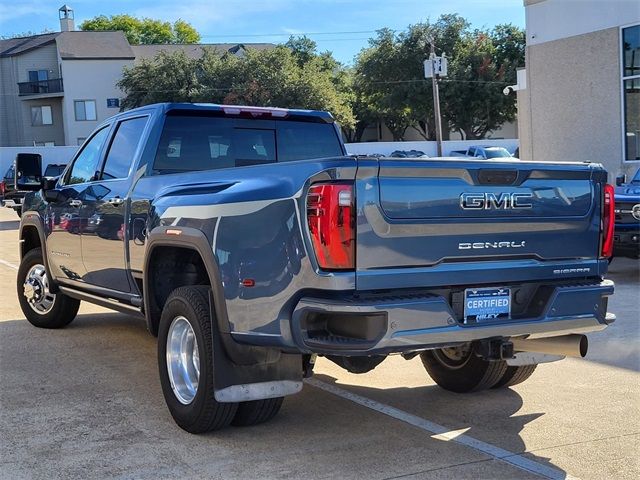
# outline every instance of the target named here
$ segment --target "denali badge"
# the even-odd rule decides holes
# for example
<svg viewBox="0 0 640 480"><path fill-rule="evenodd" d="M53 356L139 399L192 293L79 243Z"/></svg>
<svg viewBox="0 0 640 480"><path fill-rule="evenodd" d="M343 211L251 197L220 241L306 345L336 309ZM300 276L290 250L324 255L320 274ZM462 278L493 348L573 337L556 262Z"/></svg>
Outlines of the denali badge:
<svg viewBox="0 0 640 480"><path fill-rule="evenodd" d="M500 209L504 210L513 209L531 209L533 205L530 200L534 195L527 193L509 193L505 192L500 194L492 193L464 193L460 195L460 205L462 209L475 210L481 210Z"/></svg>
<svg viewBox="0 0 640 480"><path fill-rule="evenodd" d="M472 243L468 242L458 243L458 250L481 249L488 249L511 248L520 248L525 247L525 241L516 242L512 241L502 241L498 242L476 242Z"/></svg>

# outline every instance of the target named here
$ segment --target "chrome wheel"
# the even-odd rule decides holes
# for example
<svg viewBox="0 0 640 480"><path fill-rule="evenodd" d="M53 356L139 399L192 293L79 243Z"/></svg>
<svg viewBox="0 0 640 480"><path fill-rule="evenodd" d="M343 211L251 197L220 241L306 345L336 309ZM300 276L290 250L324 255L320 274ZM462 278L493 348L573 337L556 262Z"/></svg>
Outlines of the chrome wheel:
<svg viewBox="0 0 640 480"><path fill-rule="evenodd" d="M458 369L463 367L469 360L471 358L472 352L471 343L466 344L454 347L450 347L439 349L433 351L434 357L444 366L450 369Z"/></svg>
<svg viewBox="0 0 640 480"><path fill-rule="evenodd" d="M27 274L23 287L23 293L27 300L28 304L37 314L44 315L50 312L54 305L56 295L50 292L48 278L44 266L40 264L34 264Z"/></svg>
<svg viewBox="0 0 640 480"><path fill-rule="evenodd" d="M168 375L174 395L181 403L186 405L191 403L197 394L200 371L200 364L198 346L194 331L188 320L183 316L176 316L170 326L167 339L166 358Z"/></svg>

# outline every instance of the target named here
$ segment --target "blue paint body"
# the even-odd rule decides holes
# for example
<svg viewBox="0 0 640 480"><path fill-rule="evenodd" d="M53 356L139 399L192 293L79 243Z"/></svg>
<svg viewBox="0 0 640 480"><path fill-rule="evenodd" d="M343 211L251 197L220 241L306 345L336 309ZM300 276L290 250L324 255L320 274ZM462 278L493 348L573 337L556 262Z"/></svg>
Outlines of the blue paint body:
<svg viewBox="0 0 640 480"><path fill-rule="evenodd" d="M549 164L496 160L448 159L411 160L340 157L157 175L152 168L166 116L175 111L217 115L224 114L223 107L207 105L159 104L122 113L105 122L112 134L120 121L143 115L148 117L142 141L126 178L57 187L69 199L80 198L86 200L80 212L65 204L46 203L39 192L27 196L24 212L42 218L49 269L58 284L140 304L140 283L145 281L146 238L163 227L193 229L205 235L219 278L221 295L214 299L227 318L229 333L238 343L274 347L283 351L365 355L438 347L488 337L531 334L551 335L598 330L606 326L606 297L613 292L613 283L603 280L608 262L599 258L601 193L607 175L600 165L583 163ZM356 268L352 271L322 271L316 261L306 222L306 195L311 183L331 180L354 181L356 220ZM465 289L484 286L509 287L513 293L512 319L480 325L464 325L460 301ZM523 193L531 197L531 208L524 210L503 209L467 210L460 208L460 194L485 192L500 194ZM334 122L328 113L290 110L272 121ZM116 195L125 201L118 206L106 205L102 199ZM508 184L487 182L493 173L510 179ZM242 286L242 279L254 279L255 286ZM65 229L59 228L65 214Z"/></svg>

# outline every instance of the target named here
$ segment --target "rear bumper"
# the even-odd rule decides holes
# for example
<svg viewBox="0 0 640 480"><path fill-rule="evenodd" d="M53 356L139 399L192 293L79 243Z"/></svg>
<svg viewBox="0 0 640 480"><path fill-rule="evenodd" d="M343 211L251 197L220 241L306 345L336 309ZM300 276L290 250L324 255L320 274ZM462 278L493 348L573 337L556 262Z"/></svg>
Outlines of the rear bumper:
<svg viewBox="0 0 640 480"><path fill-rule="evenodd" d="M507 337L527 335L538 337L556 336L572 333L585 333L601 330L614 321L616 316L606 313L607 297L615 291L613 282L606 280L599 283L561 286L556 287L550 295L542 314L534 318L522 318L476 325L465 325L456 316L445 298L437 295L372 297L368 299L331 300L307 297L301 299L295 308L292 319L292 331L295 342L301 351L325 354L348 355L368 355L418 350L495 337Z"/></svg>

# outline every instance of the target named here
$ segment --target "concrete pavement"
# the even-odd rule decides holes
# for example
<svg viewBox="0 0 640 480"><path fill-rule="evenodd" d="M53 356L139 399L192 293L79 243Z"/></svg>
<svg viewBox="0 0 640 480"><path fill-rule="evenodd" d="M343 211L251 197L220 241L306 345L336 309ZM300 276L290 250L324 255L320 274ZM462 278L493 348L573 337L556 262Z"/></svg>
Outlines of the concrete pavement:
<svg viewBox="0 0 640 480"><path fill-rule="evenodd" d="M15 285L18 219L12 211L0 208L0 478L334 478L581 478L640 478L640 322L638 262L615 258L610 271L618 289L608 309L618 314L618 321L604 332L592 335L588 360L567 360L541 366L527 382L514 388L460 396L435 387L417 359L406 361L394 355L375 370L363 375L350 374L322 358L316 365L315 386L307 384L301 394L286 398L281 414L267 424L246 428L232 428L198 437L185 433L174 424L164 404L157 374L155 339L146 332L144 321L83 303L78 318L67 328L56 331L38 330L26 322L17 303ZM445 434L433 434L440 427Z"/></svg>

